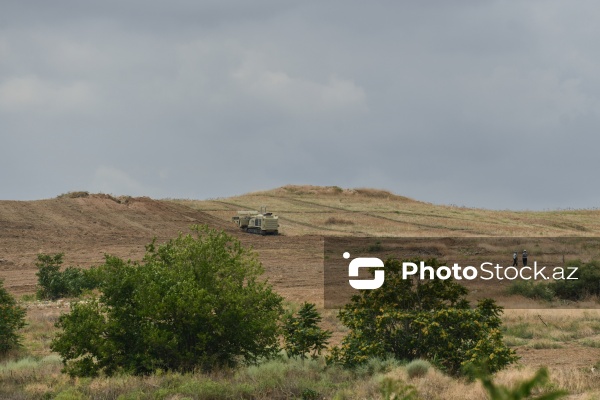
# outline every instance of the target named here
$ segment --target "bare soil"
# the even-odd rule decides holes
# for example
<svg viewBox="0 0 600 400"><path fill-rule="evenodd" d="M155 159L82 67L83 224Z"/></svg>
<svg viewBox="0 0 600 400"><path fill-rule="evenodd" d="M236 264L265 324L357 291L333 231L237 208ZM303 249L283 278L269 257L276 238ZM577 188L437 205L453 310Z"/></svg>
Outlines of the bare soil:
<svg viewBox="0 0 600 400"><path fill-rule="evenodd" d="M155 200L148 198L117 198L100 194L32 201L0 201L0 277L9 291L16 295L35 293L36 256L40 253L65 253L65 266L87 267L101 264L106 253L126 259L141 260L146 246L155 236L159 244L188 231L192 224L204 224L225 230L256 250L265 269L265 276L278 292L291 302L308 301L323 305L323 237L327 235L446 236L453 235L520 236L531 235L577 235L600 236L600 211L590 210L540 213L479 210L426 204L386 192L367 189L350 191L337 188L299 187L290 186L271 191L251 194L234 198L205 201L185 200ZM536 349L524 347L516 348L524 364L586 367L600 360L600 349L568 344L560 349ZM268 204L271 210L281 215L281 236L264 236L242 233L230 220L236 210L257 209L263 204ZM335 331L334 337L338 342L343 335L332 310L325 310L326 327Z"/></svg>
<svg viewBox="0 0 600 400"><path fill-rule="evenodd" d="M128 198L122 200L105 195L92 195L73 199L68 197L36 201L0 201L0 277L9 291L17 295L35 292L36 278L36 259L38 253L65 253L65 266L77 266L86 267L102 264L105 254L115 255L125 259L139 260L143 257L146 245L155 237L160 244L182 233L187 233L193 224L207 224L212 227L222 229L240 238L245 245L251 246L257 251L266 271L266 275L275 288L292 301L306 300L319 302L322 292L322 240L320 236L309 235L301 237L251 235L243 233L228 221L174 202L153 200L149 198Z"/></svg>

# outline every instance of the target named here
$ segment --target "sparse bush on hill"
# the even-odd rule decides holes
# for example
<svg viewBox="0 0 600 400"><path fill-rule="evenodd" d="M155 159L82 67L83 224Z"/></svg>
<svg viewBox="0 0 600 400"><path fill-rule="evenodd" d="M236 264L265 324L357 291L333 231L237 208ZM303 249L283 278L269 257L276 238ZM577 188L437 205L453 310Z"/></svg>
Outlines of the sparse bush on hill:
<svg viewBox="0 0 600 400"><path fill-rule="evenodd" d="M59 198L83 198L91 196L89 195L91 194L87 191L71 191L73 192L64 193L56 197Z"/></svg>
<svg viewBox="0 0 600 400"><path fill-rule="evenodd" d="M354 225L354 222L350 220L334 217L330 217L326 220L325 221L325 225Z"/></svg>
<svg viewBox="0 0 600 400"><path fill-rule="evenodd" d="M254 253L244 248L239 241L223 232L204 227L194 226L194 235L181 235L158 247L151 243L141 264L126 262L116 257L107 256L105 264L99 268L103 275L99 288L101 295L98 300L73 305L70 313L62 315L56 325L61 329L50 348L60 354L65 364L65 371L73 376L93 376L103 372L109 375L119 372L146 374L157 370L190 371L197 369L210 370L219 367L233 367L240 363L252 363L272 356L278 352L279 319L282 313L282 298L266 283L259 280L262 268Z"/></svg>
<svg viewBox="0 0 600 400"><path fill-rule="evenodd" d="M19 306L13 296L10 295L3 286L3 281L0 279L0 357L4 356L8 351L19 346L20 344L20 338L17 332L20 329L25 326L25 309Z"/></svg>
<svg viewBox="0 0 600 400"><path fill-rule="evenodd" d="M339 311L339 320L351 330L342 342L341 347L334 347L328 359L329 363L340 363L348 367L355 367L365 362L371 357L385 357L390 355L398 359L411 360L420 358L430 361L446 372L457 375L464 372L464 368L473 363L486 360L489 369L494 373L517 360L516 354L504 344L500 329L502 308L489 299L483 300L474 308L470 308L466 299L467 289L450 279L444 280L435 279L427 282L415 282L409 279L404 280L401 275L402 263L396 260L386 260L385 265L386 277L385 284L377 290L364 290ZM429 259L426 264L436 268L441 264L435 259Z"/></svg>

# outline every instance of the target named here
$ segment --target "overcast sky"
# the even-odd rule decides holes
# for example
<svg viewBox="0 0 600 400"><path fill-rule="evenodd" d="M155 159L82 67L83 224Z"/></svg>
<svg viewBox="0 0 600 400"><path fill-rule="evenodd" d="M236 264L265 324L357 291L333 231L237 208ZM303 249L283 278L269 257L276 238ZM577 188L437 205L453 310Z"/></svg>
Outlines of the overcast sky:
<svg viewBox="0 0 600 400"><path fill-rule="evenodd" d="M423 201L498 209L541 209L600 207L600 52L598 48L600 4L595 1L324 1L110 0L98 1L2 1L0 8L0 199L42 199L77 189L121 195L206 199L295 184L382 188Z"/></svg>

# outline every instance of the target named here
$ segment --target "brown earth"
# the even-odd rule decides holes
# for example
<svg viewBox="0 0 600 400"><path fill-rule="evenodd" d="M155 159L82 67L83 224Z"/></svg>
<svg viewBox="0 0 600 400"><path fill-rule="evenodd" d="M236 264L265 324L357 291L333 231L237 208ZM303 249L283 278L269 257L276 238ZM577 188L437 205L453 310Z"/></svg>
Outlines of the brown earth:
<svg viewBox="0 0 600 400"><path fill-rule="evenodd" d="M54 199L34 201L0 201L0 277L9 291L17 295L35 292L36 255L40 253L65 253L65 266L79 266L86 267L102 264L105 254L115 255L125 259L140 260L145 252L145 247L155 236L160 243L176 236L181 232L186 233L193 224L207 224L212 227L223 229L240 238L245 245L252 246L257 250L270 280L278 290L283 291L292 301L309 300L318 301L322 291L322 238L318 236L291 237L283 236L264 237L242 233L231 223L209 214L174 202L153 200L149 198L117 198L102 194L71 198L67 196Z"/></svg>
<svg viewBox="0 0 600 400"><path fill-rule="evenodd" d="M136 198L78 193L40 201L0 201L0 277L9 291L17 295L33 293L35 289L36 256L40 253L65 253L65 266L89 266L102 264L105 254L112 254L125 259L140 260L148 243L155 237L160 243L188 231L192 224L204 224L225 230L256 250L265 268L265 274L276 290L290 302L308 301L323 305L323 237L328 235L419 236L600 236L600 212L596 210L571 210L547 212L526 212L496 211L447 206L437 206L394 195L388 192L369 189L348 190L334 187L322 188L311 186L287 186L271 191L253 193L232 198L202 201L188 200L154 200L146 197ZM594 360L600 360L600 349L570 344L561 349L546 349L516 348L526 364L589 366ZM264 237L242 233L230 221L236 210L257 209L264 204L281 216L281 235ZM326 310L325 319L327 327L336 331L334 338L341 339L342 333L332 310ZM533 312L530 319L538 319Z"/></svg>

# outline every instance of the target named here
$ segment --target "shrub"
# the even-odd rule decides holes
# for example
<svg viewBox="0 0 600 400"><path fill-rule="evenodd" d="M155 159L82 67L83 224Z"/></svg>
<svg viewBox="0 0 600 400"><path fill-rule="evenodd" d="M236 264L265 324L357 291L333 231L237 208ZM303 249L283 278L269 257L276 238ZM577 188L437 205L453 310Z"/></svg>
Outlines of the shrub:
<svg viewBox="0 0 600 400"><path fill-rule="evenodd" d="M331 335L330 331L321 329L318 325L322 319L316 308L315 304L305 302L296 315L289 313L284 317L283 335L285 343L284 348L289 357L299 357L303 359L307 358L307 354L312 352L311 357L316 358L327 345Z"/></svg>
<svg viewBox="0 0 600 400"><path fill-rule="evenodd" d="M428 361L419 359L410 362L406 367L407 373L409 378L421 377L426 375L431 365Z"/></svg>
<svg viewBox="0 0 600 400"><path fill-rule="evenodd" d="M141 263L126 262L116 257L107 256L105 264L101 267L100 296L97 300L73 305L71 312L60 317L56 325L61 330L51 344L52 350L60 354L65 364L64 371L73 376L92 376L102 372L109 375L119 372L144 374L159 370L187 372L195 369L210 370L216 367L233 367L240 363L253 363L264 357L269 358L278 352L278 322L282 312L282 298L271 290L270 285L259 280L262 268L255 254L244 248L239 241L225 233L204 227L194 226L193 230L196 235L182 235L156 248L154 242L146 247L147 253Z"/></svg>
<svg viewBox="0 0 600 400"><path fill-rule="evenodd" d="M10 295L3 286L3 281L0 279L0 356L4 356L10 350L19 346L20 344L20 338L17 332L20 329L25 326L25 309L19 306L13 296Z"/></svg>
<svg viewBox="0 0 600 400"><path fill-rule="evenodd" d="M63 262L64 253L59 253L54 255L40 254L37 256L38 260L36 264L38 271L36 275L38 278L38 288L37 295L39 299L55 299L61 296L65 291L61 277L60 268Z"/></svg>
<svg viewBox="0 0 600 400"><path fill-rule="evenodd" d="M562 299L577 301L582 300L588 296L600 296L600 261L595 260L586 264L578 260L567 263L567 267L575 267L578 269L574 272L573 277L578 279L566 280L560 280L550 283L550 288L555 292L556 296Z"/></svg>
<svg viewBox="0 0 600 400"><path fill-rule="evenodd" d="M397 367L401 366L401 361L394 358L388 358L384 359L373 357L374 358L369 358L366 362L362 364L353 371L356 375L360 377L367 376L372 376L376 374L381 374L386 373Z"/></svg>
<svg viewBox="0 0 600 400"><path fill-rule="evenodd" d="M548 284L541 282L536 283L531 281L524 281L516 281L512 282L508 288L508 294L516 295L520 295L527 298L539 300L552 301L555 296L554 292Z"/></svg>
<svg viewBox="0 0 600 400"><path fill-rule="evenodd" d="M85 290L95 289L99 283L99 278L98 274L94 269L84 270L80 268L72 267L67 267L63 272L59 271L63 262L64 253L59 253L54 255L42 254L37 255L38 260L36 264L38 271L36 274L38 277L38 288L36 296L40 299L48 299L53 300L65 297L75 297L80 295Z"/></svg>
<svg viewBox="0 0 600 400"><path fill-rule="evenodd" d="M481 300L475 308L471 308L466 298L467 289L450 279L446 280L433 279L425 282L402 279L402 262L388 259L385 263L386 279L385 284L377 290L364 290L341 309L337 317L349 330L340 347L334 347L327 359L331 363L339 363L348 367L354 367L364 363L371 357L385 357L390 355L400 360L427 359L442 369L452 374L460 374L466 366L481 359L488 360L491 371L498 371L519 358L503 342L500 328L502 308L489 299ZM436 259L429 259L426 264L435 268L441 266Z"/></svg>
<svg viewBox="0 0 600 400"><path fill-rule="evenodd" d="M353 221L340 218L333 217L329 217L325 222L326 225L354 225L354 223Z"/></svg>

